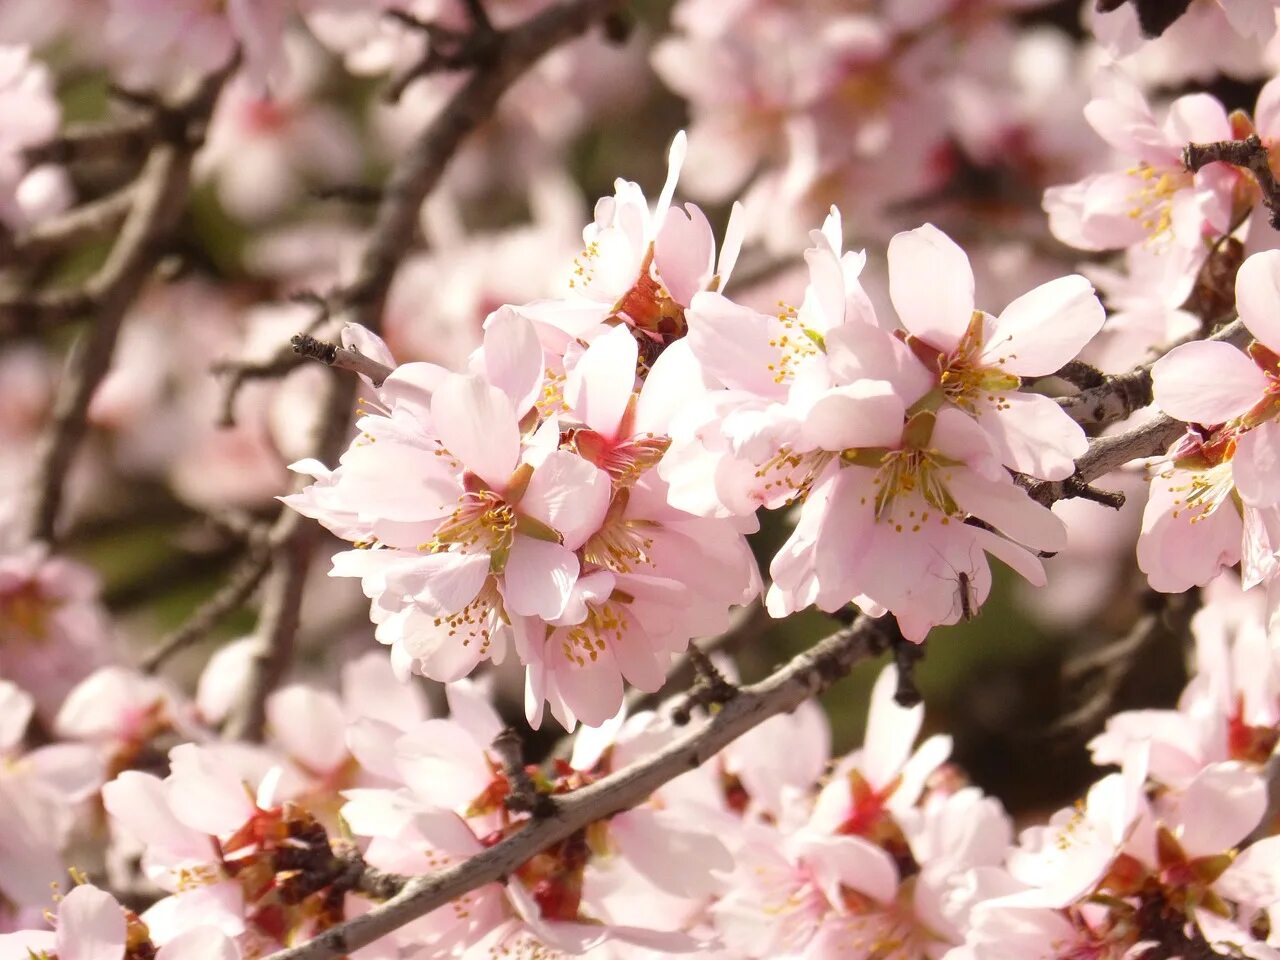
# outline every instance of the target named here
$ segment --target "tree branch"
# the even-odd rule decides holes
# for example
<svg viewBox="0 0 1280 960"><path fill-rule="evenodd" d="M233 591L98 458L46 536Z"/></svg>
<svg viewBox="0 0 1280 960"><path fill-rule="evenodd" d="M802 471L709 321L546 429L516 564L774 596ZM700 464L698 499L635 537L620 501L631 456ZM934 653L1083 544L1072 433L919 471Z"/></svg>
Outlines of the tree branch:
<svg viewBox="0 0 1280 960"><path fill-rule="evenodd" d="M72 313L92 312L92 325L73 350L53 406L52 423L40 440L35 504L27 532L33 539L53 542L63 497L64 481L86 429L86 417L91 398L110 367L118 335L128 309L160 259L166 243L178 225L188 193L192 160L199 144L196 136L166 138L153 146L133 189L133 202L117 240L101 269L86 283L82 291L69 297ZM229 66L200 80L190 92L176 101L171 110L201 129L234 65ZM0 303L0 325L4 320L4 308Z"/></svg>
<svg viewBox="0 0 1280 960"><path fill-rule="evenodd" d="M441 178L465 137L489 118L503 93L538 59L620 7L625 0L573 0L548 9L517 26L494 34L495 56L484 69L476 70L420 135L393 170L383 192L355 281L326 298L336 316L379 332L388 289L413 240L422 203ZM280 680L292 656L305 580L320 535L318 526L285 509L273 532L273 541L282 544L264 591L263 612L258 624L245 697L229 717L225 733L236 738L261 741L265 728L265 700ZM343 448L358 382L350 377L331 377L324 400L325 411L311 455L325 463L334 462Z"/></svg>
<svg viewBox="0 0 1280 960"><path fill-rule="evenodd" d="M36 223L28 230L15 236L0 256L0 266L31 261L63 253L75 244L104 237L119 226L126 217L133 202L134 186L130 184L97 199L74 208L59 216ZM16 329L19 322L10 321L10 326ZM0 325L0 333L4 332L4 327Z"/></svg>
<svg viewBox="0 0 1280 960"><path fill-rule="evenodd" d="M222 587L180 626L165 637L141 659L139 666L145 673L153 673L174 654L203 639L228 615L245 603L258 587L270 567L272 552L266 544L253 546Z"/></svg>
<svg viewBox="0 0 1280 960"><path fill-rule="evenodd" d="M1188 171L1195 173L1210 163L1221 162L1247 170L1252 174L1262 194L1263 203L1270 209L1270 224L1275 229L1280 229L1280 185L1271 169L1268 151L1256 133L1241 140L1221 141L1206 143L1190 143L1183 150L1182 161Z"/></svg>
<svg viewBox="0 0 1280 960"><path fill-rule="evenodd" d="M588 786L556 798L555 811L545 818L529 821L524 828L481 853L441 872L412 878L388 902L323 933L307 943L271 954L266 960L336 960L484 884L502 880L532 856L594 822L641 803L664 784L706 762L733 741L768 718L792 710L845 676L855 665L888 649L882 621L862 617L854 624L831 635L761 682L743 688L704 725L684 733L662 750Z"/></svg>
<svg viewBox="0 0 1280 960"><path fill-rule="evenodd" d="M1103 426L1127 419L1132 413L1149 405L1152 401L1152 383L1151 370L1158 358L1124 373L1105 377L1101 384L1058 399L1058 403L1071 418L1081 424ZM1228 342L1239 347L1247 345L1252 338L1242 321L1236 319L1208 339Z"/></svg>

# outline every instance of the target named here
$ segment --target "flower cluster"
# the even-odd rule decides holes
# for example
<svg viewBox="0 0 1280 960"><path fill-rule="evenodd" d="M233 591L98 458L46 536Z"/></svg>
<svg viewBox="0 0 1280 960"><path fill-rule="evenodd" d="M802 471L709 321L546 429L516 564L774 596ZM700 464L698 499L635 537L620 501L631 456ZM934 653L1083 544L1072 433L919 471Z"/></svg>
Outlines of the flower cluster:
<svg viewBox="0 0 1280 960"><path fill-rule="evenodd" d="M1015 836L1009 815L950 762L951 737L934 734L918 742L925 710L895 703L896 668L883 669L873 689L864 746L833 759L826 718L814 703L759 725L724 752L657 790L646 803L577 831L490 883L404 927L371 947L377 957L424 949L442 956L603 954L623 958L690 953L739 957L877 956L993 960L1010 957L1117 957L1164 949L1271 958L1279 941L1266 916L1280 907L1276 827L1261 772L1280 735L1280 665L1268 639L1260 599L1223 580L1193 621L1200 671L1174 709L1118 713L1090 746L1096 763L1120 767L1091 786L1083 800ZM344 698L302 686L275 694L276 733L294 710L309 710L321 729L309 748L275 739L260 749L215 742L175 747L167 778L129 771L106 784L102 793L119 849L141 855L145 874L169 893L140 916L122 910L105 894L82 884L60 901L54 932L32 930L0 936L0 957L145 957L256 957L361 911L380 877L415 875L449 867L529 827L530 815L512 801L524 791L551 802L661 750L681 734L665 713L621 711L601 728L581 728L569 752L547 769L515 766L499 745L506 734L484 691L464 681L449 686L449 717L428 719L420 705L387 703L394 682L375 656L344 676ZM320 772L343 754L342 775ZM223 662L205 674L210 683L229 667Z"/></svg>
<svg viewBox="0 0 1280 960"><path fill-rule="evenodd" d="M895 613L907 638L920 642L931 627L972 615L990 589L989 553L1038 584L1045 578L1037 553L1063 547L1063 525L1013 481L1009 471L1052 480L1067 476L1087 443L1080 427L1046 396L1023 390L1023 379L1052 374L1098 331L1105 315L1087 280L1074 275L1037 287L994 316L975 308L973 275L963 250L931 225L897 235L889 246L890 290L902 329L879 319L859 281L863 255L842 252L840 218L834 211L805 254L810 278L800 305L763 315L719 293L730 277L740 237L733 218L718 258L710 225L698 207L671 207L685 142L678 138L666 187L653 211L632 182L599 203L564 298L497 310L486 321L485 341L465 375L411 362L397 368L380 387L337 471L304 464L320 482L287 501L359 547L335 559L335 574L361 577L382 642L391 645L397 668L452 682L512 645L526 669L527 710L536 725L545 699L561 722L599 724L618 711L624 678L645 691L661 685L669 656L723 624L730 605L745 603L759 588L740 531L752 529L757 508L802 504L795 532L772 563L768 608L778 617L812 604L832 612L852 601L870 614Z"/></svg>

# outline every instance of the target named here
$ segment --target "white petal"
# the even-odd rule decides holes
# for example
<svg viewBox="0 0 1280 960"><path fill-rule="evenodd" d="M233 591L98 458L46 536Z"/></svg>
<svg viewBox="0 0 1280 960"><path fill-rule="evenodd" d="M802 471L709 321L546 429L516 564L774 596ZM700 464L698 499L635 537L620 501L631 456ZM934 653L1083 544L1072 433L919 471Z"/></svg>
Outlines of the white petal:
<svg viewBox="0 0 1280 960"><path fill-rule="evenodd" d="M533 404L541 389L544 371L542 350L532 323L509 306L502 306L485 320L483 355L485 371L490 382L501 389L508 395L517 416L523 415Z"/></svg>
<svg viewBox="0 0 1280 960"><path fill-rule="evenodd" d="M126 929L124 913L119 904L108 894L91 885L84 884L71 890L59 904L57 935L59 960L120 960L124 952Z"/></svg>
<svg viewBox="0 0 1280 960"><path fill-rule="evenodd" d="M1268 421L1245 433L1238 442L1237 449L1232 461L1233 480L1242 499L1251 506L1261 509L1273 506L1280 500L1280 423Z"/></svg>

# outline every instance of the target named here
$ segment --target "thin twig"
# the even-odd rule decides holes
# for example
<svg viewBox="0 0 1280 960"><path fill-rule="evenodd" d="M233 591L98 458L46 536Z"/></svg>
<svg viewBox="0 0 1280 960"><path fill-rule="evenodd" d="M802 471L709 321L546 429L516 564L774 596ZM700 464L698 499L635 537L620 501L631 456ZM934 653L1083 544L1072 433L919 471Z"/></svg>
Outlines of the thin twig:
<svg viewBox="0 0 1280 960"><path fill-rule="evenodd" d="M254 592L270 568L272 553L268 545L254 545L221 588L182 624L157 643L140 661L140 669L147 673L154 673L173 655L205 638L224 618L244 604Z"/></svg>
<svg viewBox="0 0 1280 960"><path fill-rule="evenodd" d="M114 161L118 162L137 161L147 156L155 142L156 125L154 113L144 113L125 118L84 123L70 127L51 140L23 150L24 161L29 165Z"/></svg>
<svg viewBox="0 0 1280 960"><path fill-rule="evenodd" d="M537 818L549 816L555 811L555 799L546 793L540 792L524 762L522 740L515 728L505 727L494 739L491 746L501 762L503 773L509 785L509 791L503 805L510 811L528 813Z"/></svg>
<svg viewBox="0 0 1280 960"><path fill-rule="evenodd" d="M304 360L288 348L281 348L269 359L261 362L241 361L219 361L213 365L212 371L223 378L218 426L226 428L236 425L235 406L240 392L246 383L254 380L279 379L303 365Z"/></svg>
<svg viewBox="0 0 1280 960"><path fill-rule="evenodd" d="M1187 632L1191 617L1200 606L1199 593L1195 590L1180 594L1157 595L1158 607L1143 615L1127 634L1104 646L1086 653L1067 663L1063 669L1064 689L1084 692L1078 704L1069 712L1057 720L1048 733L1053 736L1069 733L1089 735L1099 729L1112 708L1125 681L1133 674L1139 655L1158 638L1171 632L1181 636Z"/></svg>
<svg viewBox="0 0 1280 960"><path fill-rule="evenodd" d="M357 350L318 339L306 333L299 333L291 339L292 350L298 357L314 360L337 369L346 370L367 377L375 387L381 385L394 369L365 355Z"/></svg>
<svg viewBox="0 0 1280 960"><path fill-rule="evenodd" d="M688 730L659 751L586 787L558 797L554 814L533 822L481 853L442 871L412 878L394 897L364 914L324 932L307 943L271 954L266 960L336 960L485 884L502 880L537 853L597 821L644 802L657 788L708 761L734 740L772 716L790 711L847 675L854 665L887 649L882 622L863 617L852 626L832 634L759 683L744 687L705 724Z"/></svg>

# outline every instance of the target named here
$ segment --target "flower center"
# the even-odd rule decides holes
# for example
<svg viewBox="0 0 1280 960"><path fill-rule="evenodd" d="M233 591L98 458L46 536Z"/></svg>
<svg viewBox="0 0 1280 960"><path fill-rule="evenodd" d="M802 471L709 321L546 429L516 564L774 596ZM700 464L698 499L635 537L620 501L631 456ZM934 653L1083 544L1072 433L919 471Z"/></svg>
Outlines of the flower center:
<svg viewBox="0 0 1280 960"><path fill-rule="evenodd" d="M1126 213L1130 218L1139 222L1148 235L1149 240L1155 240L1172 229L1172 200L1176 192L1192 184L1192 177L1190 173L1172 168L1158 169L1142 162L1124 171L1138 181L1136 188L1127 198L1134 204Z"/></svg>
<svg viewBox="0 0 1280 960"><path fill-rule="evenodd" d="M611 598L602 603L589 605L586 619L582 623L562 629L561 648L565 658L579 667L586 667L589 662L594 663L610 643L618 644L622 643L626 622L626 614L618 601Z"/></svg>
<svg viewBox="0 0 1280 960"><path fill-rule="evenodd" d="M434 537L422 548L430 552L441 552L456 546L466 553L474 548L491 553L501 552L510 546L515 531L517 520L516 510L498 494L488 490L464 492L452 513L437 529Z"/></svg>
<svg viewBox="0 0 1280 960"><path fill-rule="evenodd" d="M6 628L3 632L7 642L39 645L47 639L49 631L49 620L53 605L41 592L37 583L33 581L24 581L9 591L0 592L0 625Z"/></svg>

